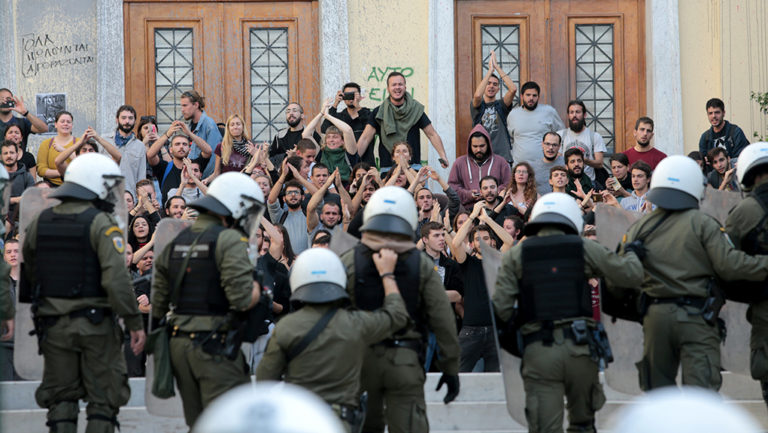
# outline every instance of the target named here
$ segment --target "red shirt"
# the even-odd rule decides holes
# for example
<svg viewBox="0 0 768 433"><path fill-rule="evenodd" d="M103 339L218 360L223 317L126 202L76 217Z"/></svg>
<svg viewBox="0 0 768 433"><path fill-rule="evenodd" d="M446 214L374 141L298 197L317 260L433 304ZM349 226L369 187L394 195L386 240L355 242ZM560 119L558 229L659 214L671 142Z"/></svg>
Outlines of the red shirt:
<svg viewBox="0 0 768 433"><path fill-rule="evenodd" d="M653 147L650 151L644 152L637 152L634 148L630 148L623 153L629 158L630 167L635 161L641 160L649 164L654 171L660 161L664 159L667 155Z"/></svg>

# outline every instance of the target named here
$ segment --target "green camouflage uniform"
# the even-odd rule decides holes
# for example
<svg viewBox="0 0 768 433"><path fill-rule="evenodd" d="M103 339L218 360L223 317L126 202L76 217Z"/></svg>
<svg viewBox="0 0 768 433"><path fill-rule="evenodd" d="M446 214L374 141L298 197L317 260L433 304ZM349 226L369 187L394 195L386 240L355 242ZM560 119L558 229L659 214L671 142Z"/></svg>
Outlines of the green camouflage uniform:
<svg viewBox="0 0 768 433"><path fill-rule="evenodd" d="M720 338L718 327L707 323L702 316L700 308L673 301L682 297L701 300L707 297L710 280L715 277L725 280L759 280L768 277L768 257L752 257L734 248L717 221L695 208L672 213L645 241L647 256L643 262L645 273L642 289L651 299L643 321L644 341L644 357L638 364L640 386L644 390L675 385L678 368L682 363L682 384L707 388L717 391L721 387ZM630 242L643 232L651 228L667 211L658 209L638 220L628 231L625 242Z"/></svg>
<svg viewBox="0 0 768 433"><path fill-rule="evenodd" d="M125 360L122 352L123 334L115 319L108 317L96 325L85 317L69 317L70 313L90 307L111 308L114 313L122 317L128 330L143 330L143 325L134 294L129 273L125 265L123 235L111 214L100 212L93 220L90 227L90 240L101 267L101 285L107 297L59 298L44 297L39 300L38 316L57 317L56 323L47 328L45 337L40 345L44 360L44 370L42 382L36 393L37 404L48 409L47 418L52 431L68 433L75 432L79 411L78 400L82 399L88 402L86 410L88 417L87 433L113 432L120 406L126 404L130 396ZM37 216L27 228L22 251L25 259L24 275L33 286L38 275L46 272L45 263L38 269L35 262L38 225ZM63 202L53 208L56 214L78 214L93 206L91 202L65 198Z"/></svg>
<svg viewBox="0 0 768 433"><path fill-rule="evenodd" d="M408 316L403 299L399 294L392 294L385 297L383 308L373 312L339 309L323 331L294 359L288 361L287 356L329 309L334 307L335 303L307 304L299 310L286 316L276 325L264 355L257 368L257 380L280 380L284 377L285 381L305 387L322 398L333 407L341 405L357 407L360 393L360 379L364 355L368 346L380 341L406 325Z"/></svg>
<svg viewBox="0 0 768 433"><path fill-rule="evenodd" d="M575 319L586 319L590 326L595 324L591 317L576 317L554 321L553 343L546 347L542 341L536 341L525 347L523 356L521 374L523 378L526 396L526 417L530 432L562 432L563 420L563 396L567 399L569 431L593 432L595 412L601 408L606 401L598 376L599 364L591 359L589 345L576 345L571 338L565 338L563 331ZM583 239L585 277L605 277L609 285L621 285L627 281L639 281L642 277L642 264L634 254L619 256L601 245L589 239ZM505 322L511 320L519 292L519 282L524 273L522 257L524 242L515 246L502 256L502 261L496 282L496 289L492 298L494 309L499 318ZM523 336L541 330L541 322L530 322L520 328ZM562 230L552 227L544 227L537 232L539 237L565 234Z"/></svg>
<svg viewBox="0 0 768 433"><path fill-rule="evenodd" d="M390 433L420 433L429 431L424 394L425 370L418 353L410 348L375 345L369 347L365 352L362 374L361 389L368 392L368 411L363 432L382 432L386 421L387 428ZM428 329L435 333L440 355L436 362L442 373L450 375L458 375L460 349L458 343L454 314L439 275L435 272L433 261L422 254L419 269L420 281L419 290L422 308ZM347 290L354 306L355 287L356 283L354 257L354 249L342 254L341 259L347 271ZM404 340L426 341L426 337L416 330L411 319L406 331L396 338Z"/></svg>
<svg viewBox="0 0 768 433"><path fill-rule="evenodd" d="M236 359L231 360L222 355L214 355L204 352L200 344L191 340L187 334L171 338L170 353L174 376L183 402L185 421L191 427L204 408L215 398L240 384L247 383L249 379L247 366L243 354L239 350ZM248 240L238 230L226 229L218 235L215 251L215 259L224 291L232 309L238 311L246 310L250 305L253 286L253 268L247 254ZM169 311L175 275L169 275L169 261L171 250L171 243L154 260L155 271L151 295L152 317L160 320ZM187 315L170 313L169 324L174 329L186 333L209 333L215 330L226 333L228 317L219 315ZM200 233L210 226L221 224L219 218L208 214L201 214L191 228L194 233Z"/></svg>

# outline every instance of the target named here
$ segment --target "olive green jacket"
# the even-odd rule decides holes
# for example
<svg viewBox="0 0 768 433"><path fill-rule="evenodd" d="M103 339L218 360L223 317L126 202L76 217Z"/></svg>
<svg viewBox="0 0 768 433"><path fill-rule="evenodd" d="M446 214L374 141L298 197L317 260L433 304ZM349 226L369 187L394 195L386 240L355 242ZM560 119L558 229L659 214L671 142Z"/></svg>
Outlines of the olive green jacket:
<svg viewBox="0 0 768 433"><path fill-rule="evenodd" d="M748 196L737 205L730 213L727 218L725 229L736 249L742 250L742 241L747 235L751 231L756 228L759 223L766 214L756 198L752 196ZM768 189L768 182L759 185L755 188L755 192Z"/></svg>
<svg viewBox="0 0 768 433"><path fill-rule="evenodd" d="M455 319L453 311L440 278L434 268L434 262L422 253L420 265L420 282L419 289L422 307L424 311L428 329L435 334L441 357L435 361L440 370L445 374L454 375L458 374L460 351L456 329ZM342 254L341 259L347 271L347 290L354 306L355 286L356 282L354 258L354 248ZM409 320L404 334L398 334L399 339L411 339L426 340L426 336L422 336L416 329L413 321Z"/></svg>
<svg viewBox="0 0 768 433"><path fill-rule="evenodd" d="M3 260L0 263L0 320L8 320L14 318L15 314L15 307L14 309L15 300L11 298L10 283L10 274L11 266Z"/></svg>
<svg viewBox="0 0 768 433"><path fill-rule="evenodd" d="M118 315L123 318L127 328L132 331L143 329L143 325L129 272L126 266L124 253L125 245L123 234L113 216L103 211L96 215L90 227L90 236L91 246L98 256L101 267L101 285L108 297L58 298L41 298L38 313L42 316L58 316L89 307L110 308ZM24 276L34 285L39 274L46 272L44 265L38 270L35 258L39 214L27 227L22 250L24 261ZM61 214L79 214L94 205L87 200L65 199L62 203L54 207L53 212ZM72 272L81 272L78 268Z"/></svg>
<svg viewBox="0 0 768 433"><path fill-rule="evenodd" d="M640 261L634 253L619 255L612 252L605 247L590 239L583 239L585 276L589 278L596 277L605 277L609 287L625 287L636 286L643 276L643 269ZM503 255L492 300L496 314L504 321L508 321L512 316L519 292L519 280L523 277L522 256L525 240L512 248ZM544 227L538 231L537 236L550 236L565 234L562 230L552 227ZM521 330L524 333L534 332L541 327L538 323L525 324ZM567 321L556 321L555 324Z"/></svg>
<svg viewBox="0 0 768 433"><path fill-rule="evenodd" d="M233 229L225 229L218 235L214 256L224 291L232 309L238 311L243 311L249 308L254 283L253 276L253 266L249 259L247 250L248 240L240 231ZM173 288L172 282L175 276L169 274L169 261L172 244L169 243L155 259L153 281L151 293L152 317L159 319L166 315L171 309L171 292ZM168 322L183 331L208 331L217 329L227 318L222 316L199 316L176 314L172 313ZM191 228L194 233L199 233L213 225L222 225L217 217L206 214L201 214Z"/></svg>
<svg viewBox="0 0 768 433"><path fill-rule="evenodd" d="M303 386L318 395L330 404L344 404L357 406L364 353L367 347L387 337L407 324L408 316L403 299L399 294L391 294L385 297L383 308L373 312L339 309L323 331L294 359L288 362L287 355L333 305L329 304L307 305L283 318L276 326L265 353L257 368L257 380L280 380L284 374L284 381Z"/></svg>
<svg viewBox="0 0 768 433"><path fill-rule="evenodd" d="M690 209L682 211L675 211L652 233L645 240L647 256L643 263L645 272L642 288L648 295L659 298L684 296L703 297L708 296L707 286L711 277L716 277L726 281L735 280L762 280L768 276L768 256L750 256L736 249L723 229L716 220L697 209ZM630 242L641 233L651 228L667 211L661 209L657 209L639 220L630 227L624 242Z"/></svg>

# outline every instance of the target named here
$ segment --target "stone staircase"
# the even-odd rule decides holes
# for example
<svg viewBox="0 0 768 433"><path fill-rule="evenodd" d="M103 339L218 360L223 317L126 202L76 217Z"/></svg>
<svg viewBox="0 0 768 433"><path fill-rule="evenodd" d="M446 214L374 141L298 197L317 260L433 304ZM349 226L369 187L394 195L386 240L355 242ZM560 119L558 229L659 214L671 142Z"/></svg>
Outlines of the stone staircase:
<svg viewBox="0 0 768 433"><path fill-rule="evenodd" d="M470 373L461 375L461 392L457 400L446 406L442 401L445 391L434 392L440 375L429 373L425 387L431 431L435 433L454 432L494 433L525 432L525 428L513 420L507 412L501 375L492 373ZM0 432L11 433L47 432L45 425L45 411L37 407L33 396L39 382L30 381L26 382L0 382ZM127 405L120 410L121 433L181 433L187 431L183 419L158 417L149 414L144 405L144 379L130 379L132 395ZM768 412L761 396L759 384L746 377L724 373L721 392L729 403L736 404L746 409L768 429ZM607 404L598 414L598 428L603 431L610 426L611 416L620 408L628 403L631 397L606 387ZM85 410L80 413L79 432L85 432Z"/></svg>

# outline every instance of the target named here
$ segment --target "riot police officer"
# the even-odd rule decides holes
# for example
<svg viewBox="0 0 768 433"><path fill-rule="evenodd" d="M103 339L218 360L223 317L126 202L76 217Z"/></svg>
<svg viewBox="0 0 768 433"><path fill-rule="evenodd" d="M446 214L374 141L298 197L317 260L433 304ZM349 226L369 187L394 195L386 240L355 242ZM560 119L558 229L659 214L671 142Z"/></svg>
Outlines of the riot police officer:
<svg viewBox="0 0 768 433"><path fill-rule="evenodd" d="M750 195L731 211L726 221L726 231L737 248L751 254L768 254L768 142L759 142L747 146L740 155L737 165L737 174L739 182L745 191L750 191ZM750 286L740 283L735 291L750 296L739 299L751 303L746 317L752 325L750 341L751 357L750 368L753 379L760 381L764 399L768 405L768 281L762 281ZM728 294L738 295L732 291Z"/></svg>
<svg viewBox="0 0 768 433"><path fill-rule="evenodd" d="M170 354L173 371L183 404L185 420L190 428L209 402L228 390L248 381L247 365L239 345L242 315L238 314L253 307L260 298L260 287L253 279L253 265L249 259L248 236L258 225L264 209L262 192L258 185L246 175L233 172L222 174L211 183L206 196L188 205L201 212L194 224L180 233L156 258L151 304L153 321L160 320L170 312L167 321L171 329Z"/></svg>
<svg viewBox="0 0 768 433"><path fill-rule="evenodd" d="M67 168L63 184L49 196L61 199L62 203L42 211L27 227L23 248L24 263L20 299L32 298L40 350L44 358L43 380L35 395L38 405L48 409L47 424L51 432L77 432L78 399L87 401L88 432L113 432L118 423L116 417L120 407L126 403L130 396L122 350L123 337L115 315L121 316L131 336L130 343L134 353L142 352L145 339L142 321L131 286L130 276L125 266L123 233L116 219L111 214L114 204L123 199L122 176L117 164L103 155L93 153L79 156Z"/></svg>
<svg viewBox="0 0 768 433"><path fill-rule="evenodd" d="M638 364L640 387L645 390L666 386L674 386L678 368L682 364L683 384L719 390L722 382L720 372L720 331L717 318L724 300L714 279L731 280L735 279L760 280L768 277L768 256L750 256L734 248L718 222L698 209L705 187L705 182L698 164L687 156L675 155L663 159L654 171L647 199L659 208L643 217L631 226L624 241L644 240L647 255L643 262L645 274L642 285L647 310L643 319L644 345L643 359Z"/></svg>
<svg viewBox="0 0 768 433"><path fill-rule="evenodd" d="M371 197L364 210L361 243L341 256L347 275L347 290L354 306L363 310L372 311L382 307L384 301L383 280L394 279L405 302L410 318L409 324L366 350L362 374L362 390L369 392L369 407L363 432L382 432L385 422L390 433L420 433L429 431L423 387L425 379L423 357L428 330L435 333L440 353L437 363L443 374L438 384L438 390L446 383L448 391L444 399L446 404L453 400L459 393L459 349L453 312L439 276L434 270L434 263L418 250L413 240L417 222L417 211L413 196L404 189L392 186L379 189ZM374 261L374 255L384 249L391 249L399 255L393 272L380 273Z"/></svg>
<svg viewBox="0 0 768 433"><path fill-rule="evenodd" d="M303 386L327 401L346 424L348 432L359 432L364 414L358 404L360 377L365 350L370 345L380 341L406 325L409 317L395 279L382 276L384 295L383 308L374 312L344 309L349 303L349 296L345 289L347 282L345 270L338 256L326 248L314 248L304 251L296 260L291 270L290 283L292 291L291 302L304 304L299 310L286 316L277 324L257 371L257 380L280 380L284 375L285 381ZM372 256L379 275L392 274L398 257L393 250L383 249Z"/></svg>
<svg viewBox="0 0 768 433"><path fill-rule="evenodd" d="M606 277L608 284L641 279L642 266L636 254L642 255L642 248L637 248L635 253L619 256L594 241L579 237L583 227L581 210L574 199L563 193L549 193L539 199L533 207L530 221L524 229L528 238L503 255L492 301L499 322L506 323L512 320L522 336L523 348L522 376L526 395L526 417L530 432L562 432L563 418L563 396L567 398L569 414L569 431L594 432L595 412L601 408L606 400L598 378L600 356L607 358L606 340L595 338L596 324L592 318L591 291L587 281L593 277Z"/></svg>
<svg viewBox="0 0 768 433"><path fill-rule="evenodd" d="M15 300L12 294L10 284L10 275L11 267L4 260L0 262L0 328L4 332L0 336L0 340L4 341L9 340L13 337L14 330ZM0 221L0 235L5 234L5 225L4 223L9 203L10 188L9 181L9 176L5 167L0 167Z"/></svg>

